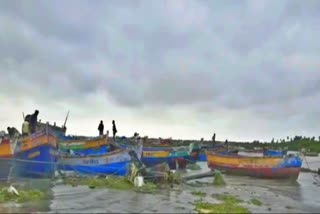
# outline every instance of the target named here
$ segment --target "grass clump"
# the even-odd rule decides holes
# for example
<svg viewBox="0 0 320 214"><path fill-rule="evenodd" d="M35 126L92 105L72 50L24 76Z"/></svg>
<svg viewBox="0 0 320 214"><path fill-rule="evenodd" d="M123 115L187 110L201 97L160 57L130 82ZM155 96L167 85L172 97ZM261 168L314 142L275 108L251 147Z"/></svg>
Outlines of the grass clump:
<svg viewBox="0 0 320 214"><path fill-rule="evenodd" d="M226 184L226 182L225 182L223 177L220 171L217 171L214 176L213 185L216 186L225 186Z"/></svg>
<svg viewBox="0 0 320 214"><path fill-rule="evenodd" d="M73 186L83 185L93 189L94 188L110 188L114 189L123 190L133 189L134 187L132 183L126 178L125 177L107 176L109 177L102 178L82 177L74 177L66 178L64 181L65 184L69 184Z"/></svg>
<svg viewBox="0 0 320 214"><path fill-rule="evenodd" d="M201 170L201 168L198 164L194 163L196 164L188 164L186 167L186 169L193 170Z"/></svg>
<svg viewBox="0 0 320 214"><path fill-rule="evenodd" d="M235 204L243 202L242 200L234 196L225 194L218 194L220 195L215 195L215 198L226 203L231 204Z"/></svg>
<svg viewBox="0 0 320 214"><path fill-rule="evenodd" d="M37 201L41 200L45 198L45 193L38 190L18 190L19 195L17 195L13 193L8 192L8 188L7 187L3 187L0 191L0 203L9 202L13 202L22 203L32 201Z"/></svg>
<svg viewBox="0 0 320 214"><path fill-rule="evenodd" d="M137 192L146 193L154 193L159 189L157 185L153 183L149 182L145 183L143 186L139 187L135 187L134 185L128 178L124 177L110 176L108 176L104 178L102 177L98 178L86 177L66 178L65 180L65 184L69 184L73 186L75 186L82 185L87 186L92 189L99 188L106 188L120 190L133 190Z"/></svg>
<svg viewBox="0 0 320 214"><path fill-rule="evenodd" d="M137 192L145 193L149 193L151 194L156 193L159 189L157 185L153 183L146 183L142 186L140 187L136 187L133 189Z"/></svg>
<svg viewBox="0 0 320 214"><path fill-rule="evenodd" d="M243 213L245 214L250 213L248 209L238 204L239 203L243 201L234 196L230 195L213 195L219 200L223 203L213 204L207 202L197 201L193 204L195 204L195 208L198 213Z"/></svg>
<svg viewBox="0 0 320 214"><path fill-rule="evenodd" d="M248 209L239 205L235 204L224 203L218 204L212 204L207 202L203 202L197 201L199 202L195 202L195 208L198 213L239 213L248 214L250 213Z"/></svg>
<svg viewBox="0 0 320 214"><path fill-rule="evenodd" d="M164 179L165 183L170 184L181 184L183 179L182 178L181 173L176 172L174 173L170 172L172 171L168 171Z"/></svg>
<svg viewBox="0 0 320 214"><path fill-rule="evenodd" d="M199 191L195 191L191 192L192 195L199 196L203 197L206 196L206 193Z"/></svg>
<svg viewBox="0 0 320 214"><path fill-rule="evenodd" d="M260 200L256 199L251 199L250 202L255 205L257 206L261 206L262 204L262 202Z"/></svg>

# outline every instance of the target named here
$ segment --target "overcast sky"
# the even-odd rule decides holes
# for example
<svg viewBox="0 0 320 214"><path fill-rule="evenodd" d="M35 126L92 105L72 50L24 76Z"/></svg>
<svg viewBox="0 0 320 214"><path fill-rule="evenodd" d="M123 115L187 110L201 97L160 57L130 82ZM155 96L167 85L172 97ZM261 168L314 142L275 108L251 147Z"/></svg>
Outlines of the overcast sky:
<svg viewBox="0 0 320 214"><path fill-rule="evenodd" d="M98 135L98 122L103 119L106 129L111 130L111 121L116 119L119 135L132 135L136 131L143 135L193 139L210 138L215 131L219 140L269 140L298 134L310 136L319 136L320 106L320 0L254 0L250 1L208 0L87 0L23 1L1 0L0 8L0 129L15 125L20 131L23 113L32 113L36 109L40 110L39 119L62 125L68 110L70 114L67 126L69 134Z"/></svg>

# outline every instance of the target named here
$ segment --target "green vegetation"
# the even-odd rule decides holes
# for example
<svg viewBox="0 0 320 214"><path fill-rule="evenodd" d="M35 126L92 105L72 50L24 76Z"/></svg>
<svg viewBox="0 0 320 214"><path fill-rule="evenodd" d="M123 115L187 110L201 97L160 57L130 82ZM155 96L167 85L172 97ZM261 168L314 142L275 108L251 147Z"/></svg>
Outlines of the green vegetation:
<svg viewBox="0 0 320 214"><path fill-rule="evenodd" d="M196 164L188 164L186 167L187 169L192 170L201 170L201 168L198 164L194 163Z"/></svg>
<svg viewBox="0 0 320 214"><path fill-rule="evenodd" d="M174 173L170 172L172 171L168 171L168 172L164 180L165 180L165 183L170 184L181 184L183 179L182 178L181 173L176 172Z"/></svg>
<svg viewBox="0 0 320 214"><path fill-rule="evenodd" d="M12 201L13 202L22 203L32 201L37 201L41 200L45 198L45 193L38 190L18 190L18 193L20 194L16 195L17 194L13 193L8 192L8 188L7 187L3 187L0 191L0 203L8 202Z"/></svg>
<svg viewBox="0 0 320 214"><path fill-rule="evenodd" d="M214 187L215 186L222 186L226 185L226 182L225 182L223 177L221 173L222 172L217 171L215 174L213 182Z"/></svg>
<svg viewBox="0 0 320 214"><path fill-rule="evenodd" d="M276 140L276 142L273 138L271 142L259 142L259 141L240 143L242 142L232 142L232 145L245 147L246 148L261 147L266 147L272 149L286 149L292 151L301 151L303 148L307 150L305 151L320 153L320 138L319 136L317 140L316 137L308 137L296 136L293 138L287 137L286 139Z"/></svg>
<svg viewBox="0 0 320 214"><path fill-rule="evenodd" d="M239 205L232 205L225 203L217 204L213 204L205 202L196 202L195 204L195 208L198 213L213 213L217 214L229 213L237 213L248 214L250 213L248 209Z"/></svg>
<svg viewBox="0 0 320 214"><path fill-rule="evenodd" d="M261 206L262 204L262 202L257 199L251 199L250 202L255 205L257 206Z"/></svg>
<svg viewBox="0 0 320 214"><path fill-rule="evenodd" d="M217 199L226 203L230 204L234 204L243 202L242 200L234 196L225 194L217 194L219 195L214 195L216 199Z"/></svg>
<svg viewBox="0 0 320 214"><path fill-rule="evenodd" d="M135 187L134 189L136 192L147 193L152 193L150 194L156 193L159 189L160 188L156 185L152 183L147 183L142 186L138 188L139 187Z"/></svg>
<svg viewBox="0 0 320 214"><path fill-rule="evenodd" d="M206 193L199 191L194 191L190 193L193 195L202 197L206 196Z"/></svg>
<svg viewBox="0 0 320 214"><path fill-rule="evenodd" d="M67 177L63 180L65 184L70 184L71 186L75 186L82 185L87 186L90 188L110 188L114 189L123 190L134 189L134 185L126 178L122 177L111 176L104 178L81 177Z"/></svg>
<svg viewBox="0 0 320 214"><path fill-rule="evenodd" d="M194 206L195 204L195 208L198 213L250 213L248 209L238 204L242 202L243 201L234 196L228 195L224 195L218 194L220 195L213 195L215 198L223 202L223 203L214 204L206 202L199 201L195 201Z"/></svg>
<svg viewBox="0 0 320 214"><path fill-rule="evenodd" d="M146 193L155 193L159 188L156 184L152 183L146 183L141 187L135 187L132 182L130 182L128 178L124 177L109 176L105 178L80 177L71 177L65 178L64 183L67 184L74 186L83 185L93 189L96 188L107 188L121 190L133 190L137 192Z"/></svg>

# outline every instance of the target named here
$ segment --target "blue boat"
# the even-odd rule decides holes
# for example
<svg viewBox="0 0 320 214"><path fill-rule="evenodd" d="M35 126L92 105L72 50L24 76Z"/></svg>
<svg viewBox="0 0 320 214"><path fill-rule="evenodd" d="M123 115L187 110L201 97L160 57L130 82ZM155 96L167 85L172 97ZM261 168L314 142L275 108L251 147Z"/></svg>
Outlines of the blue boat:
<svg viewBox="0 0 320 214"><path fill-rule="evenodd" d="M282 156L286 155L286 151L274 150L265 150L263 153L264 156L271 157L284 157Z"/></svg>
<svg viewBox="0 0 320 214"><path fill-rule="evenodd" d="M45 178L53 176L55 171L55 166L57 158L56 154L57 150L57 140L55 136L48 129L40 131L25 137L18 139L17 145L14 152L14 172L17 177Z"/></svg>
<svg viewBox="0 0 320 214"><path fill-rule="evenodd" d="M132 160L129 152L133 150L140 159L142 152L142 143L127 149L117 149L113 151L106 152L105 154L92 154L88 155L80 154L59 154L58 163L58 169L64 172L73 172L81 174L94 175L113 175L124 176L128 174L129 166Z"/></svg>
<svg viewBox="0 0 320 214"><path fill-rule="evenodd" d="M143 147L143 150L141 160L145 166L150 167L160 164L165 163L169 165L170 169L185 169L187 164L196 162L198 156L192 157L192 152L194 151L198 153L200 149L193 143L189 145L189 149L187 146L174 147L168 146L155 146ZM129 139L122 138L115 144L120 148L127 148L131 146L136 144L136 142Z"/></svg>
<svg viewBox="0 0 320 214"><path fill-rule="evenodd" d="M198 161L202 162L206 162L207 160L207 158L205 152L200 152L198 159Z"/></svg>

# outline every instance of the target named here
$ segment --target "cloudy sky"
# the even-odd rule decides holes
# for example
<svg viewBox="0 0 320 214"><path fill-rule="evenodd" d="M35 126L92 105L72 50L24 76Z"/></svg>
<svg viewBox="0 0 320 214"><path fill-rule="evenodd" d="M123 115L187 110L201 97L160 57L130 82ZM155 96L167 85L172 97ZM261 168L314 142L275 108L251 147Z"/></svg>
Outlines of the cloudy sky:
<svg viewBox="0 0 320 214"><path fill-rule="evenodd" d="M219 140L269 140L298 134L319 136L320 106L320 21L320 1L316 0L254 0L250 1L232 0L87 0L24 1L2 0L0 7L0 130L10 126L21 128L22 113L31 113L37 108L40 112L39 119L61 125L69 109L70 113L67 125L69 134L96 135L99 121L104 119L105 127L111 130L111 121L116 119L119 135L131 135L137 130L141 135L198 139L202 137L209 139L215 131Z"/></svg>

